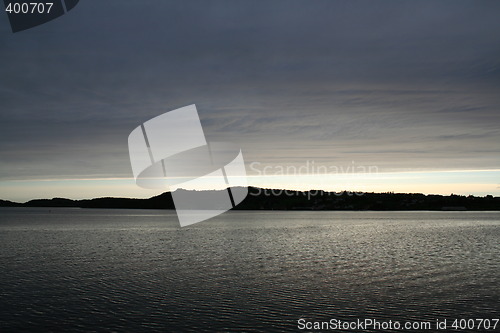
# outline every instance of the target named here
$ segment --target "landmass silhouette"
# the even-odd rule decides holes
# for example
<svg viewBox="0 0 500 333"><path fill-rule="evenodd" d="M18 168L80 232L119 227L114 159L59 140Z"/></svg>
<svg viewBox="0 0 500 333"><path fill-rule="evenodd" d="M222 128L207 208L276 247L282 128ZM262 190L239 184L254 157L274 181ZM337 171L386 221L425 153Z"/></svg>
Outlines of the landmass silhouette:
<svg viewBox="0 0 500 333"><path fill-rule="evenodd" d="M500 198L489 195L482 197L471 195L467 196L451 194L450 196L414 193L371 193L367 192L357 193L347 191L337 192L330 192L318 190L302 191L249 187L249 194L244 201L237 206L234 210L323 210L327 211L344 210L404 211L409 210L454 211L500 211ZM165 193L145 199L108 197L79 200L60 198L31 200L24 203L0 200L0 207L60 207L93 208L149 209L175 209L170 191ZM180 189L176 191L187 191Z"/></svg>

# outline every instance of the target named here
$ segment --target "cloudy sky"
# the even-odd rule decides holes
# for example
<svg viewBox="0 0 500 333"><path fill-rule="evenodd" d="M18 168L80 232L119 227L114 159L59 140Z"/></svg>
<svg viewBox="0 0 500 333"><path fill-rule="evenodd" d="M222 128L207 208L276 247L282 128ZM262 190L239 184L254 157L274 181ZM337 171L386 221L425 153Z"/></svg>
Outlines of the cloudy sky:
<svg viewBox="0 0 500 333"><path fill-rule="evenodd" d="M246 0L154 1L86 0L62 17L36 28L12 34L6 14L0 15L0 198L21 201L41 197L61 196L75 198L102 196L146 197L158 193L136 187L132 178L127 143L128 134L143 122L167 111L196 103L208 139L234 142L242 147L251 184L260 186L434 193L489 194L500 194L500 2L475 0L426 1ZM293 167L302 169L300 175L292 174Z"/></svg>

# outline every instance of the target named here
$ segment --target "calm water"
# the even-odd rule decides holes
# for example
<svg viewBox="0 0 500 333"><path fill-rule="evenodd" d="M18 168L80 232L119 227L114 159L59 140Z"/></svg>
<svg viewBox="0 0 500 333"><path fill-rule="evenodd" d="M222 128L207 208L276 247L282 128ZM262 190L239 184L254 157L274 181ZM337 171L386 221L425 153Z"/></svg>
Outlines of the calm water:
<svg viewBox="0 0 500 333"><path fill-rule="evenodd" d="M454 318L499 318L500 305L500 212L229 212L210 221L179 229L174 213L164 211L0 208L0 331L160 331L295 331L299 317L314 321L327 321L331 319L352 320L359 318L400 321Z"/></svg>

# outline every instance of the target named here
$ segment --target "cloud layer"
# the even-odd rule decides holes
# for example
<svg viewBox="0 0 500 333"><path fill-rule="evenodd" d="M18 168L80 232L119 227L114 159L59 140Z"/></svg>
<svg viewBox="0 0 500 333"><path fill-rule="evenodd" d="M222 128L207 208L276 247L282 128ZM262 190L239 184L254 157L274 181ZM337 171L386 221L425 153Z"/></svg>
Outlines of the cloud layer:
<svg viewBox="0 0 500 333"><path fill-rule="evenodd" d="M359 164L377 165L382 170L491 169L500 166L500 22L498 18L500 3L491 1L265 1L236 0L216 1L153 1L127 2L112 0L104 2L83 2L68 15L40 27L15 34L10 33L6 16L0 17L0 179L18 179L68 177L128 177L131 173L128 159L127 138L131 130L144 121L171 109L196 103L209 139L238 142L244 149L246 160L272 164L298 164L314 159L322 163L341 164L354 160Z"/></svg>

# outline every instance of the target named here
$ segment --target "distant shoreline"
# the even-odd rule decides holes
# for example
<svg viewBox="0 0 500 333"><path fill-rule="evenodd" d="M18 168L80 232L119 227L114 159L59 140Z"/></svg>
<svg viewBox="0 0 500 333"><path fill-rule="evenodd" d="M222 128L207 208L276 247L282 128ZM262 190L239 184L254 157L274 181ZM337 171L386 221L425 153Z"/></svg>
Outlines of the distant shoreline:
<svg viewBox="0 0 500 333"><path fill-rule="evenodd" d="M248 195L244 201L237 206L234 210L319 211L500 211L500 198L489 195L482 197L454 195L447 196L439 195L429 195L414 193L355 193L351 192L303 191L272 189L266 189L250 187ZM147 199L125 198L113 198L109 197L79 200L61 198L45 199L37 199L22 203L0 200L0 207L31 207L104 208L141 209L175 209L170 191Z"/></svg>
<svg viewBox="0 0 500 333"><path fill-rule="evenodd" d="M436 210L368 210L370 209L362 210L295 210L261 209L257 210L253 209L232 209L229 211L246 212L377 212L384 213L382 212L419 213L440 213L438 212L447 213L500 213L500 209L494 210L468 210L464 211L456 210L458 211ZM128 208L124 207L120 208L90 207L58 207L36 206L0 206L0 209L8 209L12 208L25 209L45 209L50 211L51 209L58 210L56 209L67 210L135 210L156 211L175 212L175 209L171 208L166 209L164 208Z"/></svg>

